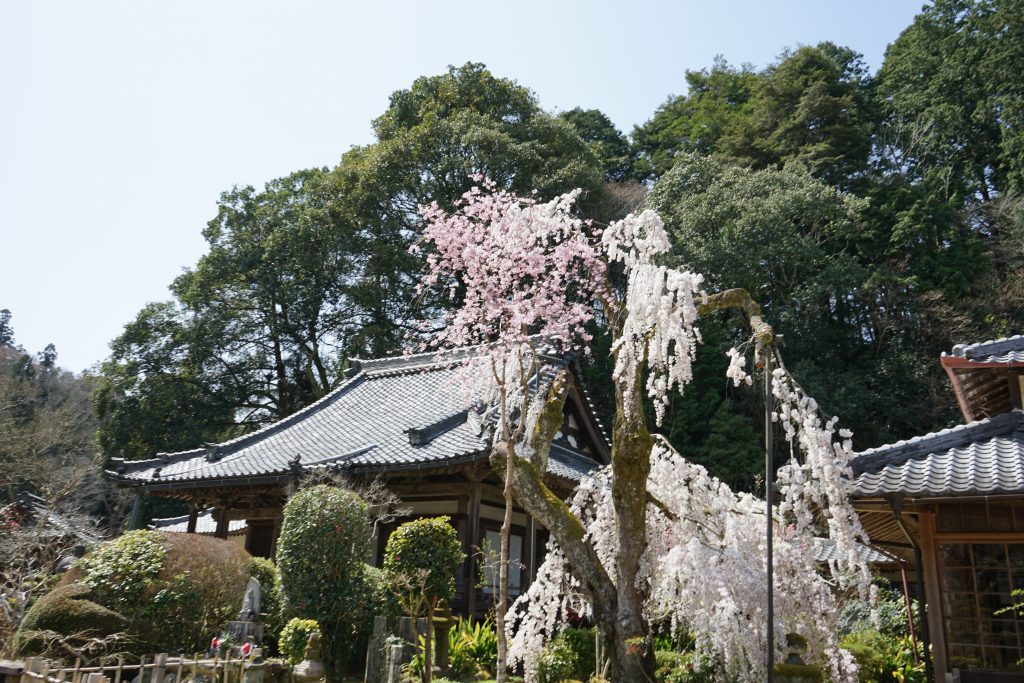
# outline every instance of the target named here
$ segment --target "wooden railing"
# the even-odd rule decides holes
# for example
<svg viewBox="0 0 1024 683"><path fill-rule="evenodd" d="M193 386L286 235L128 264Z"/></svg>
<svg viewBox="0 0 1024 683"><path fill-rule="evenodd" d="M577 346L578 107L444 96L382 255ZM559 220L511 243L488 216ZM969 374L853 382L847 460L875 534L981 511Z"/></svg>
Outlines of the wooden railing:
<svg viewBox="0 0 1024 683"><path fill-rule="evenodd" d="M73 666L67 666L64 662L35 657L26 659L19 683L131 683L179 683L192 680L201 675L213 683L261 683L267 666L261 659L215 655L211 657L202 657L198 654L191 658L158 654L151 658L143 657L136 663L127 663L123 657L111 663L83 666L81 659L76 660Z"/></svg>

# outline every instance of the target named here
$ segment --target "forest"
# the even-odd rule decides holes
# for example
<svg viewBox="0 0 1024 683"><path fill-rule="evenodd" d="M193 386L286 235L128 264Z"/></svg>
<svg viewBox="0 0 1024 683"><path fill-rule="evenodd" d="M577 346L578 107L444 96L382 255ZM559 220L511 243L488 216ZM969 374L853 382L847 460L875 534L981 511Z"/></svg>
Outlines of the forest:
<svg viewBox="0 0 1024 683"><path fill-rule="evenodd" d="M872 74L854 47L826 43L784 49L776 61L760 70L719 58L703 70L686 72L680 95L669 95L645 123L623 133L599 110L547 111L527 85L495 76L483 64L469 63L421 78L391 96L389 105L373 123L376 142L345 151L335 167L302 169L258 187L227 188L203 234L209 250L169 285L170 299L146 305L111 343L110 357L82 377L61 370L53 346L35 354L17 345L15 312L0 312L0 505L27 489L119 525L125 505L99 475L109 457L141 458L225 440L286 416L321 397L341 381L348 359L400 353L422 335L419 320L437 320L449 302L417 293L425 256L410 251L424 230L418 207L434 202L449 210L480 174L517 193L545 200L582 187L579 212L599 228L645 207L661 213L672 242L672 260L705 274L708 292L742 286L761 304L803 386L852 430L857 451L955 424L955 401L936 358L954 345L1024 332L1024 58L1024 4L1019 0L940 0L926 7L887 49L882 67ZM758 393L733 389L725 378L729 349L749 336L740 315L722 313L703 322L693 383L668 406L663 431L679 451L736 489L757 492L763 452ZM614 408L607 352L580 359L597 412L608 416ZM596 323L594 349L609 343Z"/></svg>

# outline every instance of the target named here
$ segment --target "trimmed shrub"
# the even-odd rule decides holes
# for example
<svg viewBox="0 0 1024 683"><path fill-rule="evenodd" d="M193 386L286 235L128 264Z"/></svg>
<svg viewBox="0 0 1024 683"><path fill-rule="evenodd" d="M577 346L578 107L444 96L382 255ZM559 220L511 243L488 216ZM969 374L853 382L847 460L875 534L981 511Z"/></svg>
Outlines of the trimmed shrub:
<svg viewBox="0 0 1024 683"><path fill-rule="evenodd" d="M557 683L567 679L589 680L595 673L595 638L593 629L570 629L563 631L546 644L536 664L536 675L538 683Z"/></svg>
<svg viewBox="0 0 1024 683"><path fill-rule="evenodd" d="M86 590L91 601L126 618L131 650L142 652L193 652L205 649L211 635L218 632L237 613L249 574L250 558L245 551L226 541L205 536L140 530L127 533L115 540L102 544L83 558L61 579L61 587L79 586Z"/></svg>
<svg viewBox="0 0 1024 683"><path fill-rule="evenodd" d="M384 573L387 581L393 585L399 577L411 578L422 572L426 574L422 586L422 597L424 604L434 607L455 597L455 577L465 557L456 530L452 527L448 515L439 517L419 519L400 525L389 537L385 552Z"/></svg>
<svg viewBox="0 0 1024 683"><path fill-rule="evenodd" d="M13 650L15 654L31 655L48 653L47 632L59 633L69 643L76 643L92 638L101 638L126 631L129 622L121 615L91 600L91 591L87 586L70 584L58 587L40 599L30 608L13 639Z"/></svg>
<svg viewBox="0 0 1024 683"><path fill-rule="evenodd" d="M395 594L400 596L402 606L409 616L415 618L421 609L425 610L427 626L425 644L422 650L425 657L424 680L428 682L432 679L433 647L433 614L438 605L451 599L455 593L455 577L465 557L456 530L451 526L449 516L419 519L400 525L389 537L385 552L384 569L385 579Z"/></svg>
<svg viewBox="0 0 1024 683"><path fill-rule="evenodd" d="M287 502L277 549L277 565L280 573L282 590L291 611L301 618L314 619L320 624L323 661L328 682L340 681L350 659L367 633L373 614L373 590L365 562L370 556L371 531L367 504L354 491L323 485L317 485L299 491Z"/></svg>
<svg viewBox="0 0 1024 683"><path fill-rule="evenodd" d="M319 626L315 620L309 619L292 618L282 629L278 641L278 648L282 656L286 658L293 665L297 664L303 660L306 646L310 636L314 633L319 633Z"/></svg>

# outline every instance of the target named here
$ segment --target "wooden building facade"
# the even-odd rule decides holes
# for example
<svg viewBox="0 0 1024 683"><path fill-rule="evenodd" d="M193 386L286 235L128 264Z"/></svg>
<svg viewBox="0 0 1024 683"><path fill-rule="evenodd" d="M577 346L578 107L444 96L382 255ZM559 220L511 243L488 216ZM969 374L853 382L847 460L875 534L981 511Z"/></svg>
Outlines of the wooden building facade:
<svg viewBox="0 0 1024 683"><path fill-rule="evenodd" d="M924 620L933 655L935 681L1024 681L1024 532L1024 416L1021 399L1024 382L1024 335L966 346L962 344L941 359L959 403L965 424L860 453L852 460L855 505L873 544L915 566L921 602L927 606Z"/></svg>

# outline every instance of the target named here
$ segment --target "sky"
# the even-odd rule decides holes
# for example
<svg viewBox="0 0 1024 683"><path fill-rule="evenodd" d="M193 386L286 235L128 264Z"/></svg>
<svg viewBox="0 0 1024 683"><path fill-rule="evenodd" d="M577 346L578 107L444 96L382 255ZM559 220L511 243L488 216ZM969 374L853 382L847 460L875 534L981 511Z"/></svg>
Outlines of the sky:
<svg viewBox="0 0 1024 683"><path fill-rule="evenodd" d="M414 79L472 61L532 89L545 109L553 113L578 107L601 109L624 133L647 120L668 95L685 93L684 71L709 67L717 54L734 64L768 65L786 48L829 40L859 50L873 72L881 64L885 49L921 10L921 0L801 0L633 1L385 2L221 0L125 1L0 0L0 309L10 308L17 342L33 353L54 342L61 366L79 373L109 356L109 343L147 302L169 299L168 284L206 252L201 230L215 214L218 195L236 185L256 185L303 168L335 165L348 148L373 142L370 122L386 109L390 93L410 86Z"/></svg>

